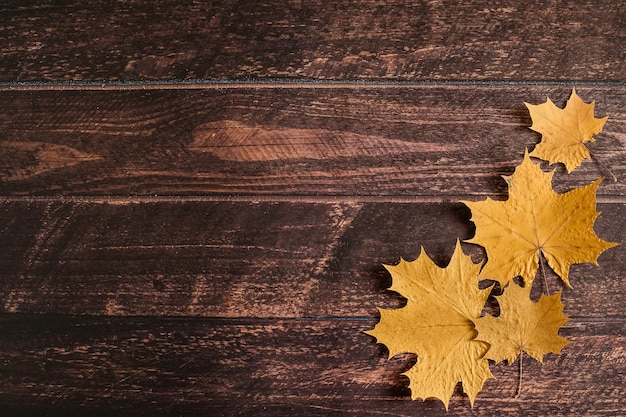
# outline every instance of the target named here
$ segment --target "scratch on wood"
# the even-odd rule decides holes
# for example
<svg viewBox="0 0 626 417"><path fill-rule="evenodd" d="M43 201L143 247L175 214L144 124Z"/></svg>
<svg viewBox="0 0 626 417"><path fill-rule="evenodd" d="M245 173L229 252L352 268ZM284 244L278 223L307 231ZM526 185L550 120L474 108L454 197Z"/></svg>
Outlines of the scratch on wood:
<svg viewBox="0 0 626 417"><path fill-rule="evenodd" d="M353 205L346 208L342 205L337 204L332 207L329 216L331 223L330 228L331 232L330 236L330 242L326 247L322 256L318 259L317 264L313 271L313 275L318 275L322 273L327 269L336 249L341 241L341 238L344 234L360 211L363 205L359 204Z"/></svg>
<svg viewBox="0 0 626 417"><path fill-rule="evenodd" d="M344 413L352 411L356 414L360 414L362 410L348 410L341 408L337 408L325 406L315 405L309 405L310 408L321 410L325 412L330 412L334 413L336 412L340 413ZM375 411L371 409L368 409L367 414L372 415L372 414L384 416L408 417L412 416L409 414L398 414L397 412L393 412Z"/></svg>
<svg viewBox="0 0 626 417"><path fill-rule="evenodd" d="M49 242L56 239L62 235L64 229L72 219L72 214L77 207L72 205L68 213L62 217L54 214L61 209L65 205L57 205L52 202L48 202L43 209L41 225L35 237L32 247L25 253L22 265L16 273L21 282L29 275L28 273L40 257L47 252L49 248L55 246ZM13 287L7 297L4 306L5 311L10 312L17 312L20 306L33 294L18 287ZM32 289L43 290L45 282L39 282L38 285L26 285L23 287ZM48 277L54 272L49 271ZM58 263L56 267L60 266L61 262Z"/></svg>
<svg viewBox="0 0 626 417"><path fill-rule="evenodd" d="M200 314L203 308L200 304L200 300L203 294L206 294L209 288L206 281L209 278L206 276L199 276L195 281L194 286L192 290L191 297L189 305L189 314L194 315Z"/></svg>
<svg viewBox="0 0 626 417"><path fill-rule="evenodd" d="M105 315L110 316L115 316L120 315L123 311L124 310L122 306L118 304L116 298L116 293L114 293L109 299L106 304L105 309Z"/></svg>
<svg viewBox="0 0 626 417"><path fill-rule="evenodd" d="M297 307L298 312L307 307L315 299L320 283L319 277L327 271L330 266L330 262L334 259L338 247L341 242L341 239L363 207L362 203L348 206L338 204L333 206L329 213L330 227L329 242L326 246L321 256L317 259L310 278L303 286L302 293L308 295L302 298L300 303Z"/></svg>

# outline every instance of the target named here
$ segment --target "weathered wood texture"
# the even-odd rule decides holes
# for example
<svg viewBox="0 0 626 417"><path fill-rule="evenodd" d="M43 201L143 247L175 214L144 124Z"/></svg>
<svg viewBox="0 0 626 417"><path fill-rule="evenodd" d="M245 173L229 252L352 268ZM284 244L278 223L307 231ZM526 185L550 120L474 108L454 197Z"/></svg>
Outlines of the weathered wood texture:
<svg viewBox="0 0 626 417"><path fill-rule="evenodd" d="M524 102L543 103L548 95L562 107L571 93L569 87L521 86L454 86L441 86L322 88L236 88L172 91L106 91L0 92L0 158L0 195L185 195L380 196L457 198L461 196L492 196L506 192L502 174L510 174L519 163L525 148L532 149L541 136L527 128L532 124ZM609 166L622 182L605 181L597 192L607 197L626 194L626 108L626 87L578 88L585 101L597 100L596 116L610 115L604 130L590 146L596 158ZM565 190L608 174L595 160L589 160L569 176L556 164L555 189Z"/></svg>
<svg viewBox="0 0 626 417"><path fill-rule="evenodd" d="M464 2L416 1L264 1L186 2L174 1L8 1L0 6L0 414L22 416L135 415L236 415L589 416L625 416L626 340L625 296L626 154L626 25L622 1L524 1L500 0ZM569 273L574 288L562 290L566 314L573 319L560 333L573 342L558 356L549 354L542 365L525 357L522 396L515 399L518 366L497 365L472 410L458 385L447 414L439 401L411 401L404 372L417 360L409 354L392 358L364 332L376 324L379 308L400 307L405 300L387 289L391 279L381 264L416 258L421 245L440 266L447 264L457 239L468 239L474 232L469 210L458 200L506 196L502 174L509 174L538 140L523 102L542 103L549 96L562 107L573 85L585 101L596 100L596 116L610 115L605 129L589 147L621 180L601 183L595 231L605 240L623 243L601 255L598 265L574 265ZM596 161L587 161L571 175L555 165L554 187L561 192L607 174ZM485 257L479 246L462 244L477 262ZM547 281L552 293L563 286L549 270ZM492 297L485 310L498 310Z"/></svg>
<svg viewBox="0 0 626 417"><path fill-rule="evenodd" d="M448 262L457 239L467 239L474 235L469 211L463 204L321 203L287 203L171 202L133 203L118 201L107 203L20 202L1 204L0 302L6 312L60 313L100 315L200 316L241 318L246 317L377 317L376 307L398 308L403 300L386 289L391 279L381 263L396 264L401 256L410 261L418 256L421 245L442 267ZM624 318L623 301L626 297L623 266L626 262L626 247L622 245L600 256L600 266L585 264L572 266L570 277L574 289L565 289L563 295L569 317ZM600 204L602 214L596 222L596 231L604 240L620 242L626 234L626 204ZM479 246L467 244L464 249L478 261L485 258ZM553 291L564 287L555 275L548 282Z"/></svg>
<svg viewBox="0 0 626 417"><path fill-rule="evenodd" d="M362 332L374 326L375 320L246 320L125 318L1 315L0 356L4 364L0 369L0 402L6 411L26 411L31 415L54 413L61 415L108 415L115 411L130 415L313 415L444 415L444 405L435 401L409 401L405 378L399 375L415 361L409 354L386 361L385 350ZM489 380L472 409L458 386L446 416L493 415L524 416L537 414L555 416L589 415L616 416L624 410L623 384L626 368L623 360L626 335L623 322L600 321L577 321L573 327L561 333L572 342L559 356L547 355L543 365L526 357L521 398L513 398L517 387L517 367L501 364L492 368L496 380Z"/></svg>
<svg viewBox="0 0 626 417"><path fill-rule="evenodd" d="M624 4L616 1L551 1L523 2L512 0L485 0L468 2L414 1L243 1L182 2L175 0L146 0L127 2L89 1L65 2L13 0L0 4L0 50L2 54L0 81L135 80L241 79L254 78L434 80L438 79L475 80L560 80L623 81L626 77L626 34L624 30Z"/></svg>

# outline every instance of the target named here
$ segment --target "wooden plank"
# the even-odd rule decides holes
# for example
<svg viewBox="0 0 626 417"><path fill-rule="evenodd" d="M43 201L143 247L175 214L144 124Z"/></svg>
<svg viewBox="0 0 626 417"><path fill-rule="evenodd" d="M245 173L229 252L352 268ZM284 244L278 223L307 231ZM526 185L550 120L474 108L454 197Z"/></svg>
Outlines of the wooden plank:
<svg viewBox="0 0 626 417"><path fill-rule="evenodd" d="M358 86L323 89L315 88L252 87L177 91L1 91L0 136L0 195L258 195L316 196L331 195L411 198L418 195L456 200L460 196L492 196L506 193L506 185L500 175L509 175L521 160L525 149L534 147L541 136L527 128L532 123L523 102L542 103L548 95L561 107L570 94L570 87L540 86ZM590 146L595 156L609 166L622 182L605 181L597 192L604 196L626 195L626 147L626 87L580 88L577 92L587 101L597 100L596 116L610 116L604 130ZM555 188L562 191L608 175L596 161L587 161L569 176L556 164Z"/></svg>
<svg viewBox="0 0 626 417"><path fill-rule="evenodd" d="M510 0L485 0L449 5L436 1L340 1L329 4L323 1L181 2L173 0L118 2L83 0L70 3L5 1L0 8L0 49L4 58L0 70L0 81L161 80L277 78L354 80L362 79L440 80L582 80L621 81L626 78L626 67L623 52L626 48L621 6L609 1L522 2Z"/></svg>
<svg viewBox="0 0 626 417"><path fill-rule="evenodd" d="M546 355L543 365L525 356L522 396L514 399L518 375L518 366L494 365L492 371L497 379L487 381L472 410L458 386L453 396L448 414L438 400L410 402L406 379L399 374L409 368L415 359L403 354L387 361L385 349L362 332L376 323L372 320L237 320L154 318L122 318L10 315L0 315L0 358L0 403L5 411L34 415L79 415L102 415L115 410L127 415L177 415L189 413L219 415L292 415L296 412L308 415L377 415L381 413L410 413L417 416L514 415L548 414L552 416L587 415L617 415L625 407L623 380L626 364L624 321L578 321L573 328L562 330L561 334L574 343L565 347L561 355Z"/></svg>
<svg viewBox="0 0 626 417"><path fill-rule="evenodd" d="M402 304L402 298L384 289L390 285L390 277L381 264L396 264L400 257L411 260L418 256L421 245L439 265L447 265L457 239L469 239L474 233L469 210L461 203L371 203L166 201L137 203L118 199L111 203L37 201L0 203L0 305L8 312L62 313L104 315L157 315L236 317L376 317L377 307L394 308ZM563 296L567 314L573 317L622 317L626 286L621 285L626 257L626 247L622 245L604 252L599 259L599 268L590 264L573 265L569 276L574 289L565 289ZM607 241L620 242L626 234L626 204L601 204L598 208L602 213L595 225L596 234ZM479 246L465 244L464 248L477 261L485 258ZM552 292L563 287L557 277L549 275L549 285Z"/></svg>

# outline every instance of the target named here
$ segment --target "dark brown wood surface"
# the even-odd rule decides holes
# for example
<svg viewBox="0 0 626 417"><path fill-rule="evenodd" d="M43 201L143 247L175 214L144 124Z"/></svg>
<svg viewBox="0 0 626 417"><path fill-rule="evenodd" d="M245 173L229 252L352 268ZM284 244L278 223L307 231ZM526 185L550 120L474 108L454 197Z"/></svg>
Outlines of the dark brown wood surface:
<svg viewBox="0 0 626 417"><path fill-rule="evenodd" d="M2 82L73 81L122 81L273 78L307 79L468 80L533 80L537 81L574 80L623 82L626 78L624 3L606 0L520 2L513 0L485 0L448 3L434 0L404 1L248 1L206 1L145 0L118 2L85 0L69 2L11 0L0 4L0 49L3 55L0 76Z"/></svg>
<svg viewBox="0 0 626 417"><path fill-rule="evenodd" d="M461 196L483 196L506 193L502 174L510 175L526 149L532 149L541 136L528 128L532 123L524 102L539 104L549 97L563 107L571 91L568 87L518 86L377 86L335 88L295 87L290 88L244 87L193 90L71 91L1 91L0 127L4 137L1 144L0 189L4 195L166 195L379 196L400 197L427 196L457 200ZM578 94L590 102L597 97L597 115L610 117L598 141L589 145L597 159L609 166L618 177L626 177L626 107L626 89L614 87L577 88ZM553 183L560 191L609 175L597 162L588 159L578 171L566 176L562 166L554 166L560 173ZM599 190L599 195L624 195L626 182L606 181Z"/></svg>
<svg viewBox="0 0 626 417"><path fill-rule="evenodd" d="M0 415L15 416L143 415L398 416L626 416L626 275L626 165L626 22L623 2L416 1L326 2L189 2L155 1L2 2L0 12ZM574 86L585 102L596 100L596 116L610 116L605 128L589 146L595 157L570 174L554 164L554 188L561 192L606 176L598 191L597 235L620 245L601 254L598 265L573 265L562 296L570 323L559 333L572 342L560 355L547 355L542 365L525 355L521 397L517 398L518 366L492 365L495 380L488 380L472 408L458 385L447 413L439 400L411 401L405 372L417 359L408 353L387 360L387 350L363 332L377 324L379 308L400 308L405 300L386 289L392 283L383 265L417 257L421 246L442 267L448 262L456 241L472 238L475 229L462 199L506 198L504 179L539 140L523 102L538 104L549 98L562 107ZM485 259L481 247L463 243L463 249L477 261ZM564 287L550 270L546 281L552 292ZM599 161L620 179L614 183ZM492 297L486 309L498 309Z"/></svg>
<svg viewBox="0 0 626 417"><path fill-rule="evenodd" d="M416 259L421 245L442 267L448 263L457 239L468 239L474 235L469 210L460 203L356 203L155 201L142 203L114 200L107 202L14 202L1 204L0 228L3 232L0 302L8 312L105 315L194 316L233 318L269 317L377 317L376 307L396 308L402 305L401 299L385 289L391 282L382 264L396 264L400 257ZM626 287L619 285L626 260L626 248L620 246L601 255L599 267L589 264L573 265L571 273L573 289L564 290L563 298L570 316L618 319L622 317ZM615 221L626 217L626 204L601 204L596 230L605 240L618 242L626 233L626 225ZM467 244L463 248L478 261L485 258L479 246ZM562 287L555 276L550 282L553 289Z"/></svg>
<svg viewBox="0 0 626 417"><path fill-rule="evenodd" d="M411 401L403 373L416 359L404 354L387 361L384 349L373 345L371 338L362 332L376 324L374 319L281 319L259 319L143 318L10 315L0 317L3 333L4 370L0 376L0 398L6 410L42 415L46 412L68 415L109 415L114 411L138 415L313 415L477 415L481 416L537 414L555 416L590 415L620 416L623 404L620 395L624 368L614 365L622 359L626 335L623 321L581 320L561 333L574 343L560 355L548 355L542 365L526 356L523 360L526 371L521 398L513 398L517 387L517 366L492 366L495 378L487 381L473 408L458 388L451 401L449 412L444 414L442 404L436 401Z"/></svg>

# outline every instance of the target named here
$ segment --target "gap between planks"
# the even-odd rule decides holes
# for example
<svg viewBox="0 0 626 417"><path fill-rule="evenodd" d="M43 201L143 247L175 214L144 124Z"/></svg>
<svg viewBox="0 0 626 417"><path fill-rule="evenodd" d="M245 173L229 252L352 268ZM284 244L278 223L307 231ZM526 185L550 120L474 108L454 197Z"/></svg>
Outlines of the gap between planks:
<svg viewBox="0 0 626 417"><path fill-rule="evenodd" d="M75 203L116 204L122 205L127 204L156 203L217 202L268 203L306 203L329 204L388 203L406 204L433 203L459 203L463 201L481 200L487 197L504 200L507 195L499 194L497 195L483 195L415 196L299 196L263 195L235 196L227 195L193 196L176 195L166 196L157 195L149 196L22 196L0 196L0 203L13 203L17 202L32 203L64 202ZM597 197L596 202L600 204L626 204L626 195L606 195Z"/></svg>
<svg viewBox="0 0 626 417"><path fill-rule="evenodd" d="M412 81L394 80L366 80L344 81L304 79L266 79L250 80L210 79L208 80L180 80L158 81L94 81L60 82L6 82L0 83L0 91L97 91L156 90L186 90L251 88L256 89L272 89L276 88L305 89L365 88L372 89L406 88L434 86L438 87L447 86L504 87L538 85L536 86L622 87L626 86L626 81L592 81L578 80L556 81L517 81L495 80L416 80Z"/></svg>
<svg viewBox="0 0 626 417"><path fill-rule="evenodd" d="M185 321L192 320L204 322L211 322L216 324L233 325L257 325L270 324L278 322L370 322L374 324L380 320L380 316L305 316L301 317L295 316L267 317L248 316L236 317L209 316L152 315L106 315L51 313L41 313L23 312L7 313L0 313L0 319L13 318L20 318L28 319L39 318L43 319L48 318L72 318L89 320L90 319L133 320L158 320ZM563 328L577 328L577 325L593 325L626 323L626 316L589 317L587 316L568 316L570 320Z"/></svg>

